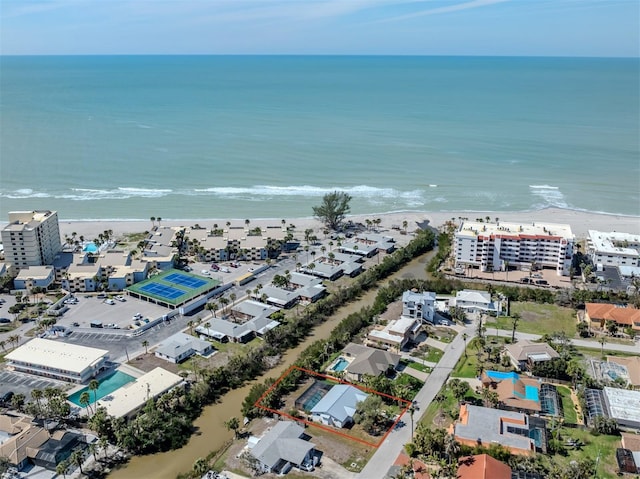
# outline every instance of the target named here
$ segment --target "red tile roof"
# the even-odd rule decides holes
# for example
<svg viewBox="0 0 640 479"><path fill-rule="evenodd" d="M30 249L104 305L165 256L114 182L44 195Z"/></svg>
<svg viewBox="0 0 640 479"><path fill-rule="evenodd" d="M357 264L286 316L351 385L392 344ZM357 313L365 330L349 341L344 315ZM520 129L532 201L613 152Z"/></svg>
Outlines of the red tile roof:
<svg viewBox="0 0 640 479"><path fill-rule="evenodd" d="M464 457L460 459L457 475L457 479L511 479L511 468L507 465L486 454Z"/></svg>
<svg viewBox="0 0 640 479"><path fill-rule="evenodd" d="M596 303L586 303L586 312L591 321L598 320L610 320L620 324L633 326L634 322L640 322L640 310L632 307L620 307L614 304Z"/></svg>
<svg viewBox="0 0 640 479"><path fill-rule="evenodd" d="M426 464L419 460L413 458L414 479L431 479ZM394 463L395 466L399 466L401 467L407 464L410 460L409 456L403 452L401 452L396 459Z"/></svg>

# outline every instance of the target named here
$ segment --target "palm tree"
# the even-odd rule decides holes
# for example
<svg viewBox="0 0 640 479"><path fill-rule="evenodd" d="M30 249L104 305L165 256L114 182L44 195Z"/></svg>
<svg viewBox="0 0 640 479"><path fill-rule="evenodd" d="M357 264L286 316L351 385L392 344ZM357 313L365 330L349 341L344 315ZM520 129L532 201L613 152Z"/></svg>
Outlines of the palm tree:
<svg viewBox="0 0 640 479"><path fill-rule="evenodd" d="M194 322L195 321L191 320L187 323L190 331L191 336L193 334L193 330Z"/></svg>
<svg viewBox="0 0 640 479"><path fill-rule="evenodd" d="M162 218L161 217L157 217L156 220L158 224L159 228L161 223Z"/></svg>
<svg viewBox="0 0 640 479"><path fill-rule="evenodd" d="M148 340L143 340L141 344L145 349L145 355L149 354L148 353L148 348L149 344Z"/></svg>
<svg viewBox="0 0 640 479"><path fill-rule="evenodd" d="M467 342L468 336L466 332L462 334L462 338L464 343L464 353L466 359L467 357Z"/></svg>
<svg viewBox="0 0 640 479"><path fill-rule="evenodd" d="M156 219L155 216L151 216L150 219L152 222L152 227L156 226L155 225L155 223Z"/></svg>
<svg viewBox="0 0 640 479"><path fill-rule="evenodd" d="M85 474L82 468L83 459L84 459L80 451L78 450L74 450L70 457L70 461L74 464L79 467L80 471L81 474Z"/></svg>
<svg viewBox="0 0 640 479"><path fill-rule="evenodd" d="M451 464L457 455L460 449L460 445L455 439L454 435L448 434L445 438L445 454L447 457L448 463Z"/></svg>
<svg viewBox="0 0 640 479"><path fill-rule="evenodd" d="M601 345L601 354L603 357L604 353L604 347L607 342L607 340L605 336L601 336L599 340L598 341Z"/></svg>
<svg viewBox="0 0 640 479"><path fill-rule="evenodd" d="M88 385L88 389L94 393L94 403L93 401L94 406L94 408L97 403L97 391L99 387L99 381L95 379L92 379Z"/></svg>
<svg viewBox="0 0 640 479"><path fill-rule="evenodd" d="M193 466L193 471L200 476L204 475L209 470L207 462L204 458L199 457L194 463Z"/></svg>
<svg viewBox="0 0 640 479"><path fill-rule="evenodd" d="M32 398L36 401L37 405L38 413L41 413L41 409L42 410L40 401L43 397L43 391L39 389L32 389L31 394Z"/></svg>
<svg viewBox="0 0 640 479"><path fill-rule="evenodd" d="M5 351L6 349L6 345L7 341L3 340L0 340L0 347L2 347L2 350Z"/></svg>
<svg viewBox="0 0 640 479"><path fill-rule="evenodd" d="M520 319L520 315L517 313L513 313L511 317L512 319L512 336L511 340L513 344L515 341L515 335L517 326Z"/></svg>
<svg viewBox="0 0 640 479"><path fill-rule="evenodd" d="M68 467L68 463L66 461L62 461L56 465L56 472L57 476L62 475L64 479L66 479L66 471Z"/></svg>
<svg viewBox="0 0 640 479"><path fill-rule="evenodd" d="M238 418L234 417L232 417L227 421L225 421L224 425L228 430L232 430L234 431L234 435L236 439L238 438L238 434L239 426L240 426Z"/></svg>
<svg viewBox="0 0 640 479"><path fill-rule="evenodd" d="M408 222L407 220L403 220L402 225L405 235L407 232Z"/></svg>
<svg viewBox="0 0 640 479"><path fill-rule="evenodd" d="M90 395L88 391L83 391L85 392L82 392L79 398L79 404L84 408L89 408L90 400Z"/></svg>

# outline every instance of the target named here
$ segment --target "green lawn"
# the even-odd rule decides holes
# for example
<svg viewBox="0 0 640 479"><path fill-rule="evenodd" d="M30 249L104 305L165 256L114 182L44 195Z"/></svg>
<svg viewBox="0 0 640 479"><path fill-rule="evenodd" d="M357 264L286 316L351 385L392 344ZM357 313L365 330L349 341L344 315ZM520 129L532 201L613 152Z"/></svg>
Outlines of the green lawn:
<svg viewBox="0 0 640 479"><path fill-rule="evenodd" d="M576 332L576 317L574 309L548 304L540 304L532 302L511 302L511 314L518 313L521 317L517 326L517 331L541 335L558 331L564 331L569 337L573 337ZM497 328L507 330L512 330L512 318L502 316L497 318L492 318L485 325L490 334L492 328Z"/></svg>
<svg viewBox="0 0 640 479"><path fill-rule="evenodd" d="M442 397L442 401L432 401L419 422L426 423L430 427L445 427L452 423L455 416L456 418L459 411L459 404L445 383L439 393L439 396ZM474 402L480 397L474 393L473 390L469 390L464 399L470 402ZM444 423L435 424L434 422L438 417Z"/></svg>
<svg viewBox="0 0 640 479"><path fill-rule="evenodd" d="M433 346L427 345L423 345L418 349L410 354L415 357L428 362L437 363L439 362L443 355L443 351Z"/></svg>
<svg viewBox="0 0 640 479"><path fill-rule="evenodd" d="M566 456L555 455L549 458L551 461L564 463L567 464L572 461L589 457L595 460L599 457L599 465L596 476L600 479L614 479L616 477L617 462L615 456L615 451L620 443L620 436L592 435L590 430L586 430L569 428L561 428L561 434L564 441L571 438L576 439L582 442L584 446L577 450L569 450Z"/></svg>
<svg viewBox="0 0 640 479"><path fill-rule="evenodd" d="M405 361L406 365L411 368L422 372L429 373L431 372L431 368L420 363L415 361Z"/></svg>
<svg viewBox="0 0 640 479"><path fill-rule="evenodd" d="M452 372L450 377L469 378L477 377L479 361L477 348L475 346L475 339L468 341L466 352L466 359L463 353L456 366ZM482 353L481 357L483 361L484 370L494 370L503 371L507 370L498 363L490 362L486 353ZM505 338L487 337L488 342L487 346L495 347L499 345L504 344Z"/></svg>
<svg viewBox="0 0 640 479"><path fill-rule="evenodd" d="M557 386L557 390L559 394L563 411L564 418L566 423L573 424L577 424L578 422L577 414L575 406L573 402L569 388L564 386Z"/></svg>

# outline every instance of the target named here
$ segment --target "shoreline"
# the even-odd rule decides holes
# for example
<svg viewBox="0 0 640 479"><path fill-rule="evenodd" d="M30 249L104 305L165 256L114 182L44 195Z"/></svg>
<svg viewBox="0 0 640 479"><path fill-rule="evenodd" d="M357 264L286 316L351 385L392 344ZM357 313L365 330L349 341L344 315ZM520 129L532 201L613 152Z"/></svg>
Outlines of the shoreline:
<svg viewBox="0 0 640 479"><path fill-rule="evenodd" d="M586 238L589 229L604 231L619 231L634 234L640 234L640 217L636 216L606 214L556 208L548 208L540 210L509 212L483 211L405 211L374 214L355 214L346 216L348 220L363 222L367 219L381 218L381 229L389 229L393 226L401 226L403 221L407 221L409 230L426 221L432 226L438 227L453 218L466 217L472 220L476 218L489 216L493 222L497 216L501 221L519 222L538 221L548 223L569 224L576 238ZM149 231L152 227L151 220L127 219L117 219L67 220L59 216L59 222L62 238L74 232L89 239L105 230L112 230L115 237L127 234ZM309 228L317 230L323 228L322 224L312 216L302 216L298 217L272 218L249 218L251 226L280 226L283 218L287 225L294 224L299 231ZM196 224L209 228L216 223L222 226L228 221L234 226L244 226L245 219L213 218L203 218L201 219L163 219L160 226L192 226Z"/></svg>

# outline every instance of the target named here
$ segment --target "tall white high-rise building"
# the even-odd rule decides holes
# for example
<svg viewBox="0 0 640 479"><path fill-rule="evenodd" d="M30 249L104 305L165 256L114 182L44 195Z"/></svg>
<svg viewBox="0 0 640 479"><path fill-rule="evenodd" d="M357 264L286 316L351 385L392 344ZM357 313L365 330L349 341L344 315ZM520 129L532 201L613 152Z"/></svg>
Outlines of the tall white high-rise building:
<svg viewBox="0 0 640 479"><path fill-rule="evenodd" d="M558 275L568 275L570 270L575 239L569 225L544 223L488 223L473 221L464 221L455 234L454 251L457 267L474 267L484 271L499 271L512 267L520 269L534 267L555 269Z"/></svg>
<svg viewBox="0 0 640 479"><path fill-rule="evenodd" d="M52 264L56 255L62 248L57 212L46 210L36 211L18 211L9 213L9 224L2 230L1 235L5 257L5 262L18 270L31 266L40 266Z"/></svg>

